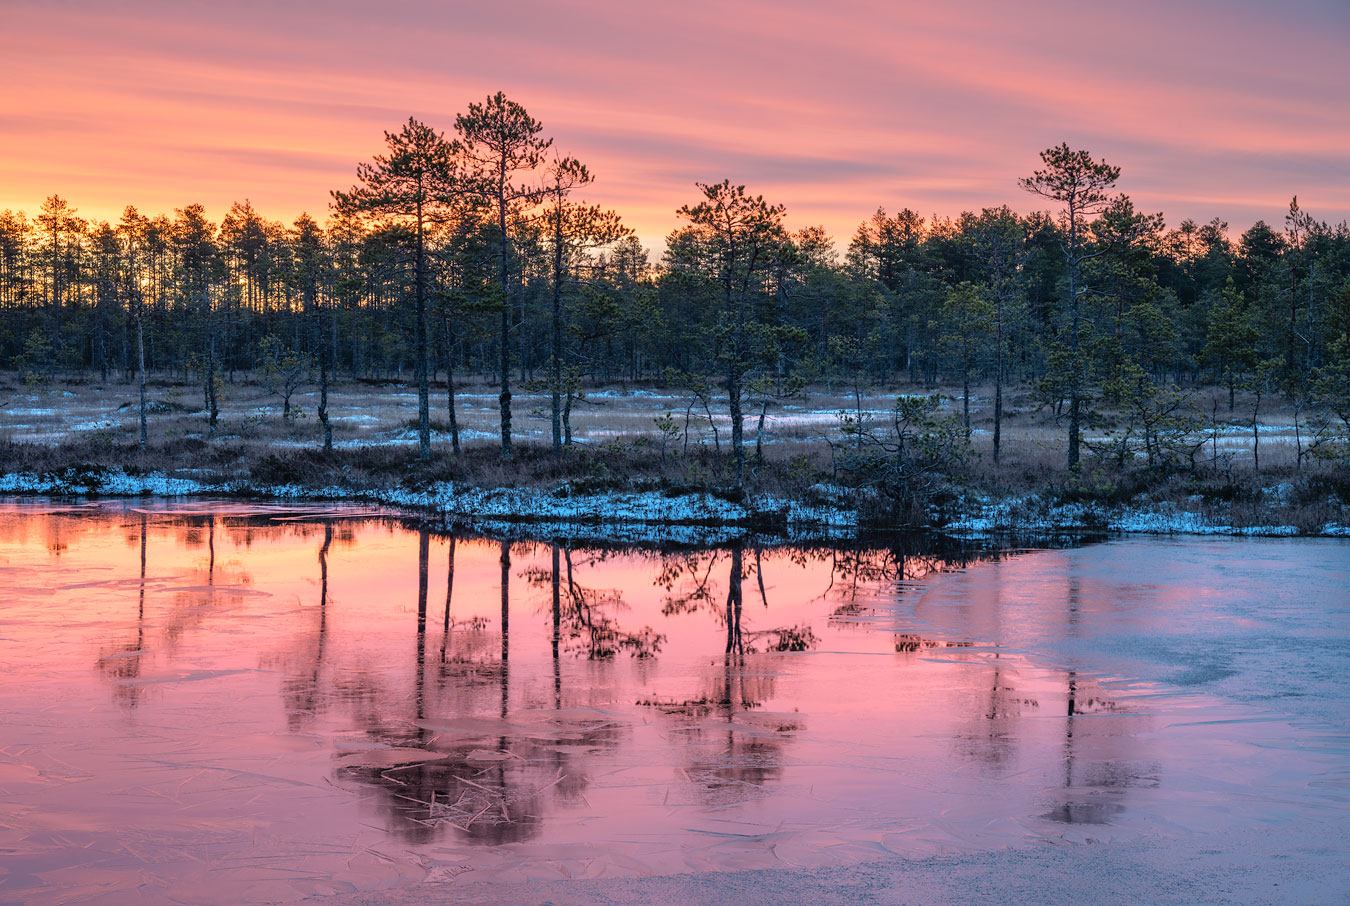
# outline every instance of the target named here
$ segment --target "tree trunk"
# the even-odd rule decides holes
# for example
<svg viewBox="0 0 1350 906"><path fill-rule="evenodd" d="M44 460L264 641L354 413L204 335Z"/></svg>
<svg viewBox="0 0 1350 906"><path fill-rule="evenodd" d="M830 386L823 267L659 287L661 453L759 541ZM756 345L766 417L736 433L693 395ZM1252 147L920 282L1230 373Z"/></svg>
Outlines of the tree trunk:
<svg viewBox="0 0 1350 906"><path fill-rule="evenodd" d="M570 447L573 443L573 436L570 418L574 396L569 392L565 398L565 402L562 414L562 419L564 434L564 440L565 446Z"/></svg>
<svg viewBox="0 0 1350 906"><path fill-rule="evenodd" d="M862 447L863 421L861 385L861 364L858 369L854 371L853 385L855 400L855 449L860 451Z"/></svg>
<svg viewBox="0 0 1350 906"><path fill-rule="evenodd" d="M970 372L968 366L963 369L963 416L965 435L968 442L971 435L970 408Z"/></svg>
<svg viewBox="0 0 1350 906"><path fill-rule="evenodd" d="M458 457L461 453L460 437L455 400L455 389L452 366L447 369L447 414L451 436L452 450L453 454Z"/></svg>
<svg viewBox="0 0 1350 906"><path fill-rule="evenodd" d="M1066 257L1070 313L1070 379L1070 419L1067 458L1067 466L1070 472L1077 473L1080 467L1080 428L1081 414L1080 397L1083 374L1080 358L1080 312L1078 286L1079 251L1078 234L1078 210L1072 197L1068 201L1069 238L1065 253Z"/></svg>
<svg viewBox="0 0 1350 906"><path fill-rule="evenodd" d="M761 411L759 415L757 426L755 448L755 455L757 466L763 462L762 447L763 433L768 403L768 399L764 399L761 404ZM663 460L664 458L664 446L663 448Z"/></svg>
<svg viewBox="0 0 1350 906"><path fill-rule="evenodd" d="M709 423L710 428L713 434L715 446L715 453L720 459L720 433L717 428L707 399L700 397L705 411L705 415Z"/></svg>
<svg viewBox="0 0 1350 906"><path fill-rule="evenodd" d="M425 268L424 231L422 204L420 197L417 204L415 272L416 321L415 334L415 374L418 385L418 410L419 456L425 462L431 458L430 447L429 387L427 363L427 337L425 283Z"/></svg>
<svg viewBox="0 0 1350 906"><path fill-rule="evenodd" d="M738 487L743 483L744 461L741 389L740 363L733 362L728 372L727 385L731 422L733 454L735 466L735 480Z"/></svg>
<svg viewBox="0 0 1350 906"><path fill-rule="evenodd" d="M563 251L562 246L562 202L560 196L557 201L558 208L555 212L554 249L552 299L552 352L550 364L551 402L553 452L556 458L562 454L561 397L562 314Z"/></svg>
<svg viewBox="0 0 1350 906"><path fill-rule="evenodd" d="M1252 425L1253 435L1253 444L1254 470L1259 473L1260 469L1259 458L1259 410L1261 399L1261 394L1259 389L1256 394L1256 400L1253 411Z"/></svg>
<svg viewBox="0 0 1350 906"><path fill-rule="evenodd" d="M331 452L333 448L332 428L328 412L328 399L329 379L327 355L326 350L322 349L323 344L321 340L320 367L320 396L318 410L318 417L322 426L324 438L324 452Z"/></svg>
<svg viewBox="0 0 1350 906"><path fill-rule="evenodd" d="M209 436L214 437L217 429L219 412L216 388L216 360L215 337L205 293L203 292L204 309L207 313L205 320L208 334L208 350L205 394L208 411Z"/></svg>
<svg viewBox="0 0 1350 906"><path fill-rule="evenodd" d="M993 436L993 460L996 467L999 462L1001 438L1001 425L1003 410L1003 380L1004 356L1002 332L1002 321L1000 316L996 337L995 390Z"/></svg>
<svg viewBox="0 0 1350 906"><path fill-rule="evenodd" d="M142 450L146 450L148 443L147 404L147 386L143 322L144 313L138 310L136 318L139 367L139 411L140 433L140 446Z"/></svg>
<svg viewBox="0 0 1350 906"><path fill-rule="evenodd" d="M509 265L509 239L507 231L505 185L505 161L503 157L498 174L498 198L499 230L501 243L500 261L502 297L501 301L500 386L499 400L501 435L501 459L508 461L513 458L511 430L510 349L510 302Z"/></svg>
<svg viewBox="0 0 1350 906"><path fill-rule="evenodd" d="M454 370L455 365L454 356L454 340L451 329L448 308L442 309L447 379L447 416L451 435L452 451L457 458L461 451L455 399Z"/></svg>
<svg viewBox="0 0 1350 906"><path fill-rule="evenodd" d="M1079 303L1076 288L1076 265L1071 265L1069 279L1071 318L1071 362L1070 417L1068 440L1067 465L1070 472L1078 472L1080 467L1080 394L1081 372L1079 333Z"/></svg>

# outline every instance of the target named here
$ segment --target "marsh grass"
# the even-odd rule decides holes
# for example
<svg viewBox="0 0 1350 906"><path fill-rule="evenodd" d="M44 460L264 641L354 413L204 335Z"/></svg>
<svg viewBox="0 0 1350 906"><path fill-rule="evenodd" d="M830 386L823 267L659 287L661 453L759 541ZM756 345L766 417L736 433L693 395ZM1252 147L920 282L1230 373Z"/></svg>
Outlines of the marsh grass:
<svg viewBox="0 0 1350 906"><path fill-rule="evenodd" d="M735 500L744 493L859 507L864 523L913 526L928 519L925 509L898 513L881 501L840 488L827 438L839 439L839 414L858 406L851 394L819 386L767 409L761 458L753 455L758 425L754 416L745 423L751 466L743 489L735 488L729 455L730 422L714 409L712 422L687 397L657 385L593 388L573 406L574 445L555 458L548 447L549 423L545 396L519 393L515 458L504 463L498 455L496 389L484 383L461 382L456 402L463 452L452 455L443 387L433 389L431 461L417 459L414 387L392 383L342 382L329 391L335 450L323 452L314 392L296 393L294 419L283 421L279 398L250 378L222 385L220 428L209 438L198 385L159 379L150 381L150 444L140 449L135 386L121 383L71 382L34 389L10 376L0 376L0 472L34 474L110 470L227 481L360 491L396 487L420 490L445 480L476 487L533 487L562 496L612 491L705 492ZM1304 532L1347 520L1350 480L1342 463L1295 456L1293 412L1265 400L1260 425L1260 472L1253 467L1250 401L1240 395L1232 414L1224 404L1197 435L1207 437L1194 466L1150 468L1135 460L1124 467L1089 457L1079 475L1066 472L1064 427L1027 389L1012 388L1006 395L1000 460L993 461L991 387L973 389L970 456L925 505L954 514L974 499L1037 498L1044 503L1168 507L1239 527L1289 524ZM871 389L861 402L865 417L884 424L898 394L930 393L931 388L896 385ZM1197 417L1215 414L1211 389L1195 393ZM948 415L960 412L959 391L940 387ZM1110 431L1110 412L1095 432ZM660 419L675 425L674 434L657 426Z"/></svg>

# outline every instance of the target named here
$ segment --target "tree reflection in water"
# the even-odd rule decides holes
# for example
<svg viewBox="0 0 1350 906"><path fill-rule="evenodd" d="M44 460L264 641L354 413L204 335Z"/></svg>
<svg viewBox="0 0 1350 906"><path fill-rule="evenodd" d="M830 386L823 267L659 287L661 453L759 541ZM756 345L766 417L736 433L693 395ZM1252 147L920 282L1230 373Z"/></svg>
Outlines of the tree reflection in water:
<svg viewBox="0 0 1350 906"><path fill-rule="evenodd" d="M327 701L320 684L328 626L328 559L333 539L333 526L330 519L323 523L323 539L318 553L319 575L319 598L316 621L307 668L297 663L298 669L287 676L282 685L283 704L286 711L288 727L294 733L311 723Z"/></svg>
<svg viewBox="0 0 1350 906"><path fill-rule="evenodd" d="M0 771L5 797L20 900L66 902L100 891L107 902L210 897L212 902L288 902L348 889L379 899L374 890L473 869L471 881L512 882L551 872L599 877L821 865L896 853L907 859L1091 840L1146 843L1202 835L1232 822L1255 828L1304 817L1334 829L1335 790L1324 784L1345 761L1332 738L1199 687L1214 676L1171 678L1172 661L1221 654L1251 691L1263 689L1273 664L1297 678L1325 658L1279 658L1296 647L1255 640L1282 585L1244 569L1253 552L1308 565L1288 642L1319 634L1340 600L1343 550L1318 543L1133 540L1082 551L1042 551L927 581L972 559L958 550L932 552L890 536L857 547L728 543L697 549L542 542L439 532L414 522L248 503L137 502L0 508L0 573L6 582L2 652L16 680L4 686L10 737ZM1254 650L1271 663L1240 663Z"/></svg>
<svg viewBox="0 0 1350 906"><path fill-rule="evenodd" d="M649 701L644 703L669 723L667 735L687 757L681 773L691 786L687 793L693 802L710 807L731 806L760 796L783 772L783 746L802 725L799 715L768 714L755 711L775 693L774 655L757 652L754 645L747 645L744 624L745 545L739 542L722 551L690 554L687 563L666 562L660 580L667 591L663 612L671 616L706 609L719 615L725 635L722 658L704 673L699 691L682 701ZM726 603L718 608L713 569L725 554L728 561ZM762 558L756 548L754 568L762 602L768 607ZM754 637L782 634L783 630L763 630Z"/></svg>
<svg viewBox="0 0 1350 906"><path fill-rule="evenodd" d="M812 707L791 679L819 669L838 680L840 659L856 652L881 656L868 662L909 694L908 705L878 710L923 720L949 720L951 752L990 779L1041 770L1047 745L1055 750L1031 816L1059 823L1114 823L1130 788L1156 783L1157 769L1137 757L1138 734L1101 715L1129 715L1071 658L1050 674L1025 674L1026 658L1001 651L1000 609L1007 594L996 589L952 603L960 619L926 623L915 608L933 575L1004 555L996 551L934 550L900 537L880 547L763 546L745 541L691 550L592 547L559 540L546 544L435 533L427 525L387 522L373 551L398 568L386 581L352 582L347 566L364 568L365 546L351 558L334 558L334 548L357 537L332 518L282 524L244 515L142 513L126 540L140 551L138 591L135 626L123 621L100 649L98 667L125 708L141 707L150 658L192 653L202 635L191 630L221 615L238 621L283 620L279 644L260 654L256 665L278 676L285 729L313 741L332 739L331 776L374 808L392 834L411 844L453 840L492 846L536 840L568 811L596 816L589 799L612 803L629 785L623 771L645 771L631 789L654 788L662 809L720 810L742 821L738 806L789 791L818 765L788 771L790 749L838 725L828 693L808 719L794 709ZM300 538L309 559L304 581L318 594L295 596L295 607L253 606L249 583L232 549ZM166 579L148 577L161 525L201 554ZM921 703L930 663L962 664L958 690L933 691L957 710L932 718ZM1062 576L1068 604L1051 621L1071 637L1094 603L1071 568ZM445 568L444 612L434 614L432 579ZM818 633L829 638L828 654L792 660L819 645ZM65 530L51 546L65 551L74 534ZM911 750L903 735L894 740L901 762ZM379 598L383 589L401 589L398 603Z"/></svg>
<svg viewBox="0 0 1350 906"><path fill-rule="evenodd" d="M411 842L428 842L444 827L468 841L494 845L532 839L551 805L583 801L594 754L616 749L630 720L595 708L568 706L569 699L584 703L591 690L583 687L570 696L564 682L566 658L606 665L624 652L638 661L658 656L664 636L650 627L628 630L619 622L628 609L621 590L587 585L579 576L583 568L603 564L612 552L591 549L582 563L568 544L550 544L546 566L537 560L523 571L528 587L545 592L552 709L511 706L511 541L499 542L501 613L498 625L499 657L489 664L491 637L482 623L455 624L449 615L454 571L450 565L441 662L429 673L424 662L426 535L419 534L416 690L410 723L417 731L399 730L388 714L371 726L374 739L409 754L383 753L371 761L403 758L406 763L371 763L349 755L339 770L340 777L374 791L390 828ZM751 798L782 775L782 746L802 724L796 715L760 714L757 709L774 694L773 653L757 651L757 642L773 650L787 650L785 639L813 639L809 632L786 629L744 630L745 545L736 544L718 551L662 555L661 583L667 591L666 614L708 611L721 626L723 655L685 702L654 704L688 760L682 771L696 800L706 805L727 805ZM761 601L768 607L763 558L756 549L753 567ZM727 564L726 598L720 597L712 574L719 563ZM487 718L483 694L487 688L495 689L496 715Z"/></svg>
<svg viewBox="0 0 1350 906"><path fill-rule="evenodd" d="M134 636L102 647L95 667L112 685L114 699L123 707L132 710L141 704L147 692L143 676L148 662L161 654L172 661L185 634L202 626L215 612L238 605L250 592L251 577L236 563L218 564L216 556L216 530L218 518L213 514L156 515L152 524L150 511L137 510L137 531L127 537L129 543L139 546L139 572L137 580L137 608ZM147 576L151 527L170 535L178 535L189 548L206 547L206 561L181 574L152 579ZM59 531L49 545L57 555L67 546ZM149 636L151 626L159 630L154 640Z"/></svg>
<svg viewBox="0 0 1350 906"><path fill-rule="evenodd" d="M1125 809L1124 802L1127 790L1133 787L1157 785L1158 765L1138 760L1138 738L1118 716L1128 714L1129 709L1105 695L1096 679L1081 676L1076 664L1072 661L1065 671L1065 692L1062 790L1057 801L1043 817L1059 823L1098 825L1108 824ZM1066 577L1066 605L1065 632L1071 639L1082 635L1083 592L1081 576L1071 571Z"/></svg>
<svg viewBox="0 0 1350 906"><path fill-rule="evenodd" d="M145 612L147 553L147 514L142 511L139 515L139 562L138 603L134 637L105 650L98 659L97 666L100 672L113 683L113 699L124 708L133 709L139 704L143 687L134 682L141 675L145 645Z"/></svg>
<svg viewBox="0 0 1350 906"><path fill-rule="evenodd" d="M530 586L550 589L555 664L560 663L560 653L564 650L592 661L605 661L625 652L636 658L649 658L659 653L665 637L650 626L631 632L622 628L618 618L630 610L621 589L589 587L579 582L572 547L554 543L551 547L551 568L533 567L523 573ZM612 552L598 550L589 552L585 565L598 565L607 562ZM565 564L565 582L560 572L560 564Z"/></svg>
<svg viewBox="0 0 1350 906"><path fill-rule="evenodd" d="M472 621L459 631L451 620L455 546L452 538L441 661L430 677L436 688L426 689L425 614L428 538L424 531L419 536L419 581L415 710L412 733L374 733L381 742L423 753L400 764L347 764L339 769L340 777L374 790L390 829L411 843L429 842L445 827L469 842L493 845L526 841L537 835L550 803L580 800L589 781L584 754L615 748L627 724L593 709L563 710L564 693L560 643L566 625L575 637L593 640L603 637L596 629L599 598L576 582L568 559L569 606L564 609L558 545L552 545L552 575L526 572L532 583L545 581L552 592L550 647L553 666L553 710L511 710L511 541L499 542L500 589L499 656L492 668L484 664L489 649L484 625ZM496 717L429 717L428 700L435 699L437 713L468 715L486 713L475 692L495 685Z"/></svg>
<svg viewBox="0 0 1350 906"><path fill-rule="evenodd" d="M659 657L667 635L651 626L624 626L631 612L623 585L592 584L585 576L625 576L623 562L655 561L660 617L672 621L705 613L718 630L720 655L695 674L695 684L682 695L640 701L661 725L679 760L676 802L726 808L762 796L783 777L785 748L805 725L801 715L766 713L787 652L809 650L818 641L810 625L773 625L771 565L829 563L820 593L830 627L867 631L878 618L876 588L890 587L901 599L931 576L998 553L933 552L900 540L884 548L781 548L767 561L760 547L739 542L705 550L633 552L550 543L545 557L530 543L520 544L525 588L538 595L548 669L538 687L527 663L518 680L512 666L512 618L527 620L526 638L540 638L528 610L513 613L512 584L516 542L496 541L500 607L498 619L455 618L456 536L447 536L445 611L434 628L430 611L430 555L435 537L427 526L415 526L417 561L409 686L390 685L395 673L382 663L326 667L331 629L329 563L335 536L334 523L269 528L318 539L317 604L300 607L310 630L295 636L298 646L263 666L283 669L281 693L288 730L302 732L335 701L344 701L375 749L338 754L338 777L373 795L391 830L410 842L426 842L447 831L471 842L493 845L534 839L551 808L584 802L597 754L617 750L633 719L586 706L596 687L625 653L637 663ZM1071 666L1065 671L1064 789L1044 817L1063 822L1106 822L1119 810L1119 791L1148 780L1148 770L1109 750L1118 743L1085 716L1116 707ZM217 555L217 516L172 516L188 543L206 547L204 567L168 593L166 617L159 624L170 653L183 632L246 592L250 578L231 563L223 579ZM989 672L987 702L956 743L964 755L994 771L1011 770L1016 763L1017 723L1041 703L1021 697L997 652L984 661ZM148 531L145 513L139 525L140 571L135 635L104 651L98 662L124 706L135 707L146 634ZM895 651L915 653L971 643L896 632ZM236 547L267 540L258 519L224 519ZM1068 632L1077 624L1080 592L1075 580L1069 583ZM569 663L591 663L602 672L578 675L579 687L568 689ZM746 585L754 599L755 627L746 625ZM440 629L438 650L427 636Z"/></svg>
<svg viewBox="0 0 1350 906"><path fill-rule="evenodd" d="M746 721L747 713L773 696L774 678L768 664L760 665L759 669L748 669L742 622L743 611L744 545L738 544L731 547L725 617L726 637L720 684L714 704L715 720L694 722L677 730L692 756L685 770L687 778L699 788L701 801L709 805L720 806L738 803L759 795L767 785L782 775L782 747L788 731L757 726L753 717Z"/></svg>

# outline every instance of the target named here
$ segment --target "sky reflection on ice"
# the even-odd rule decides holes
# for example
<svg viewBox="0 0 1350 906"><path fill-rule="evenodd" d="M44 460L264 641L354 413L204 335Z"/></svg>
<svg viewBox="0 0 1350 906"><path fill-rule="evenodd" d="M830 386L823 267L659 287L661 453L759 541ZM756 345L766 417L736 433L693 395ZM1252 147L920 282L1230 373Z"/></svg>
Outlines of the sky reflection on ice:
<svg viewBox="0 0 1350 906"><path fill-rule="evenodd" d="M1343 677L1350 633L1346 541L1132 540L1071 550L961 557L908 549L614 550L439 535L366 510L136 503L70 507L22 503L0 508L0 656L5 724L0 741L0 903L259 903L463 876L474 880L587 877L838 864L889 857L1211 832L1235 822L1297 821L1300 815L1345 810L1350 784Z"/></svg>

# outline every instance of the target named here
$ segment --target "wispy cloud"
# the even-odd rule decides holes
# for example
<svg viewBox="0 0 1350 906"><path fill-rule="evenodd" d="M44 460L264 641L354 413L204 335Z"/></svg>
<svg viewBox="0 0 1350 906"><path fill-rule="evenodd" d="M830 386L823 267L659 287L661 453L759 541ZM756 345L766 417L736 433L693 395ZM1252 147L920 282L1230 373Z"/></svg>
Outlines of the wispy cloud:
<svg viewBox="0 0 1350 906"><path fill-rule="evenodd" d="M1015 188L1042 148L1065 139L1123 166L1121 188L1170 219L1223 217L1240 230L1258 218L1277 219L1292 193L1320 218L1350 217L1350 54L1350 7L1341 0L1300 0L1276 5L1250 0L1092 4L1062 0L921 2L766 0L691 0L678 4L634 4L608 0L503 0L494 4L337 0L324 3L10 2L0 48L0 206L34 210L51 191L66 195L88 216L116 217L126 202L154 212L200 200L216 213L245 196L277 220L325 209L329 189L350 184L356 162L381 149L382 134L413 114L449 131L455 113L492 90L504 89L542 119L562 150L583 158L598 175L591 200L618 208L651 244L675 226L674 208L694 198L693 182L731 178L786 204L794 224L822 223L840 238L879 205L947 214L1004 201L1026 211L1036 203Z"/></svg>

